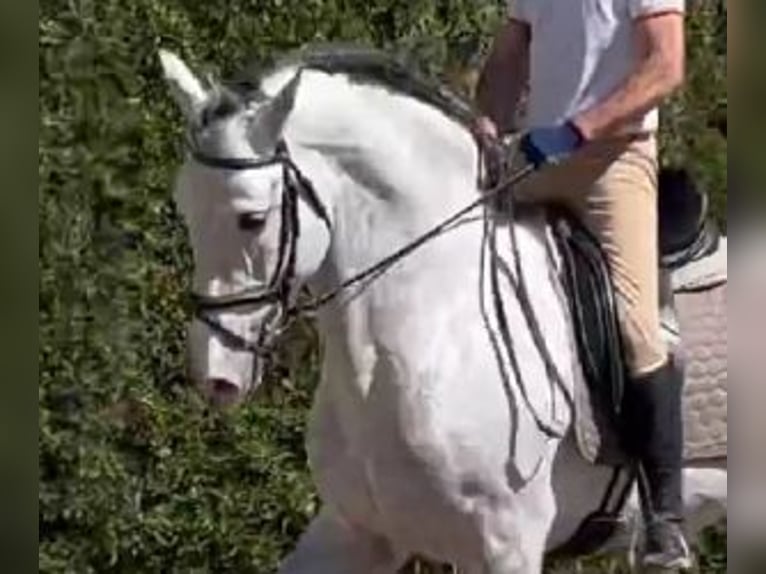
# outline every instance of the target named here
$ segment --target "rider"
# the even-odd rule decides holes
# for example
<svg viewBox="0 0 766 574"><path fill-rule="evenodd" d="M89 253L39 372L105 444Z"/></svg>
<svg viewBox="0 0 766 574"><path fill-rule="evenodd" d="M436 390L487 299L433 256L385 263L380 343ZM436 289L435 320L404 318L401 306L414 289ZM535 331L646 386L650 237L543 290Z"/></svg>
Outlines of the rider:
<svg viewBox="0 0 766 574"><path fill-rule="evenodd" d="M690 554L681 529L682 504L681 469L682 456L681 371L670 356L660 332L657 223L657 151L658 105L682 84L684 76L684 0L510 0L510 16L499 33L481 75L477 91L478 105L484 115L475 126L481 136L494 138L513 129L524 92L527 131L518 145L526 160L539 169L513 192L525 200L561 201L587 225L600 241L610 266L618 303L618 310L630 380L627 391L631 407L631 430L649 491L645 565L669 568L689 568Z"/></svg>

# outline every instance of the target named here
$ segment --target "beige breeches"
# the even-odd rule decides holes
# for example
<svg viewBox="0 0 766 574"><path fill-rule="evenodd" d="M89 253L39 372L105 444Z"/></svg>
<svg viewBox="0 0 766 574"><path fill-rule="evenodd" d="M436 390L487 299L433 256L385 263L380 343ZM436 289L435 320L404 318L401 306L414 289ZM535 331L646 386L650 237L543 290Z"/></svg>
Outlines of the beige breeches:
<svg viewBox="0 0 766 574"><path fill-rule="evenodd" d="M668 351L661 334L659 310L657 184L658 161L656 140L653 136L629 141L602 143L591 146L565 165L549 168L533 175L515 190L515 195L524 201L561 203L582 220L600 242L609 263L616 292L619 319L625 345L626 358L631 375L636 376L648 373L665 363Z"/></svg>

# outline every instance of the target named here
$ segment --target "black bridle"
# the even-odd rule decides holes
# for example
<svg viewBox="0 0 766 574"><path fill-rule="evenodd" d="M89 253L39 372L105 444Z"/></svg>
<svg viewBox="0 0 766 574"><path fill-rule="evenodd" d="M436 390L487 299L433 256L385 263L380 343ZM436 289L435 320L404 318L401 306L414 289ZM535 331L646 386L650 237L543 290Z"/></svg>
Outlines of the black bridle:
<svg viewBox="0 0 766 574"><path fill-rule="evenodd" d="M505 191L531 174L535 168L530 164L513 173L500 177L475 200L388 256L340 283L335 287L302 303L295 301L295 265L300 234L299 201L302 197L332 233L332 224L329 214L313 185L291 158L286 141L280 140L272 157L265 158L225 158L208 156L192 144L191 153L196 162L213 169L239 171L261 169L278 165L282 166L283 188L277 265L265 288L253 288L222 296L210 296L193 293L194 315L233 349L252 353L254 358L252 382L258 377L255 365L257 357L272 357L274 341L299 317L316 311L355 285L368 285L395 264L429 241L447 230L470 212L497 199ZM491 283L493 298L504 345L522 392L522 397L541 431L548 436L561 438L564 433L542 420L532 405L526 391L516 358L500 295L497 271L496 226L485 221L486 241L492 254ZM516 267L514 290L520 302L534 341L542 357L553 385L563 391L568 407L573 408L572 400L546 346L533 310L521 267L521 260L512 226L511 241ZM230 330L217 319L217 312L235 309L263 307L267 305L273 306L262 323L255 340L250 340Z"/></svg>
<svg viewBox="0 0 766 574"><path fill-rule="evenodd" d="M277 335L284 330L292 318L297 315L297 309L291 304L294 294L295 270L298 242L300 235L299 200L303 198L330 231L332 227L330 217L309 179L305 177L290 156L286 143L283 139L278 144L273 155L266 158L236 158L216 157L205 154L195 145L190 145L192 157L200 164L213 169L232 171L242 171L262 169L281 165L283 179L279 241L276 267L265 287L249 288L236 293L220 296L212 296L193 293L194 316L208 327L234 349L251 352L256 356L270 356L272 344ZM255 340L250 340L232 331L220 322L217 316L218 312L244 308L256 308L266 306L273 306L263 322Z"/></svg>

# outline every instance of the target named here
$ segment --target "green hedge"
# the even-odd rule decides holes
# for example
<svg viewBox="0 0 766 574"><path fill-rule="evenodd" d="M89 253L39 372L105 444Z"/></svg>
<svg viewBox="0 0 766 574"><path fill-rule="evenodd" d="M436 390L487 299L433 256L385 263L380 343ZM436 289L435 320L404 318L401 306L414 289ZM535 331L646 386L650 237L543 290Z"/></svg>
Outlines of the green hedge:
<svg viewBox="0 0 766 574"><path fill-rule="evenodd" d="M159 45L179 51L195 65L227 74L250 60L266 61L274 54L312 40L357 40L411 54L432 72L461 66L486 48L503 3L478 0L231 0L223 4L190 0L48 0L42 3L39 24L39 56L41 133L39 145L40 278L39 565L41 572L270 572L316 510L317 501L306 472L302 434L317 363L315 337L306 325L296 333L271 386L259 402L228 416L209 412L185 383L183 329L189 313L185 298L190 274L190 258L182 228L170 200L171 177L181 157L181 122L162 82L155 55ZM692 85L671 107L664 149L671 160L689 159L694 169L717 193L719 208L724 203L725 143L706 124L725 94L720 63L715 59L717 14L699 14L692 26Z"/></svg>

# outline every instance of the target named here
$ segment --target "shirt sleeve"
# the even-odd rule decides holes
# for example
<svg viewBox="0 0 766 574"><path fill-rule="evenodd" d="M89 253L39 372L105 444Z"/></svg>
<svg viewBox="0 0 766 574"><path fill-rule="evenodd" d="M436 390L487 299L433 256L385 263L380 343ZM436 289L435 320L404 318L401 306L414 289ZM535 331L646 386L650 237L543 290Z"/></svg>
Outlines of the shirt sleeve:
<svg viewBox="0 0 766 574"><path fill-rule="evenodd" d="M686 0L628 0L631 17L636 18L664 12L677 12L684 13L686 8Z"/></svg>
<svg viewBox="0 0 766 574"><path fill-rule="evenodd" d="M529 18L527 6L527 0L508 0L507 5L508 9L507 11L509 19L518 20L524 22L529 22Z"/></svg>

